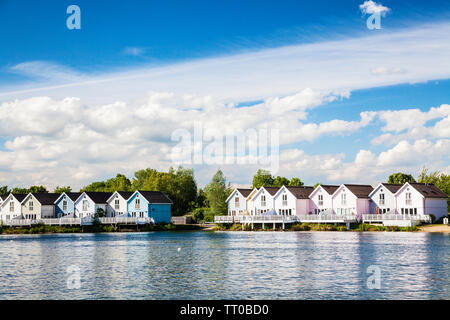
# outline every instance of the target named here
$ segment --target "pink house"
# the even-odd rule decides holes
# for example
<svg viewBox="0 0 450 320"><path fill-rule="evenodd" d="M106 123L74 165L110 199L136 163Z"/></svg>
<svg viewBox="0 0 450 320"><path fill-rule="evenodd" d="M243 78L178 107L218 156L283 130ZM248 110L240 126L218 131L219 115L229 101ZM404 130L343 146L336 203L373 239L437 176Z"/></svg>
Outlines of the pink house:
<svg viewBox="0 0 450 320"><path fill-rule="evenodd" d="M370 201L369 194L373 191L373 187L369 185L343 184L332 194L332 208L335 214L342 215L370 214Z"/></svg>
<svg viewBox="0 0 450 320"><path fill-rule="evenodd" d="M282 186L274 196L274 207L278 215L307 215L310 211L310 202L309 195L314 191L314 187L304 186Z"/></svg>

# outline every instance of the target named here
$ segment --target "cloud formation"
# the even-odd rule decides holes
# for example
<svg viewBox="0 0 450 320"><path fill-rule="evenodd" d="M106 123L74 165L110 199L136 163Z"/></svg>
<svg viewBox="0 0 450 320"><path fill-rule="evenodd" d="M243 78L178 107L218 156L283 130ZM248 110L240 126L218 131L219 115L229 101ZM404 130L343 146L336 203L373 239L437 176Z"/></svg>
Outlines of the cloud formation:
<svg viewBox="0 0 450 320"><path fill-rule="evenodd" d="M371 0L368 0L359 6L361 11L365 14L379 14L383 16L385 16L390 10L391 9L385 6L384 6L380 3L375 2Z"/></svg>

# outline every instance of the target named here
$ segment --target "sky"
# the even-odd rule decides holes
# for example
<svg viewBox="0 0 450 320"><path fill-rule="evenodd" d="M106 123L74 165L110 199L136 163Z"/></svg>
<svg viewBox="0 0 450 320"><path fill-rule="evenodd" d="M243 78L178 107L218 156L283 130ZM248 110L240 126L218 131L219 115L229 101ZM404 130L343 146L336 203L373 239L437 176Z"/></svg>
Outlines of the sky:
<svg viewBox="0 0 450 320"><path fill-rule="evenodd" d="M0 0L0 176L0 185L17 186L44 185L51 189L58 185L71 185L75 190L91 182L113 177L119 172L131 177L136 170L149 167L164 171L179 165L193 169L199 186L206 185L219 167L232 185L247 186L258 168L270 169L275 176L300 177L308 186L318 182L331 184L350 183L377 184L394 172L405 172L417 176L422 167L450 172L450 3L439 1L352 1L199 1L43 1L37 2ZM237 140L244 135L249 148L241 154L224 151L226 139ZM80 29L69 29L67 7L77 5L80 9ZM263 149L267 146L272 158L266 160L262 153L253 154L251 146ZM368 28L367 19L379 14L380 28ZM203 139L195 140L197 127L203 132ZM223 158L224 154L230 157L229 163Z"/></svg>

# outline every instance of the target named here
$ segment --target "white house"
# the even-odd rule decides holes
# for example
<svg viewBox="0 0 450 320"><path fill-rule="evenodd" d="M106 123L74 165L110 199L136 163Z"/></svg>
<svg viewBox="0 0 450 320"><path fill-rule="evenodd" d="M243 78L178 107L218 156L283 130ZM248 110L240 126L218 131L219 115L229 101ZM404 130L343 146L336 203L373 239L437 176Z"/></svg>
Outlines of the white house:
<svg viewBox="0 0 450 320"><path fill-rule="evenodd" d="M81 218L89 216L93 216L97 213L99 209L106 213L107 204L107 200L113 195L109 192L83 192L74 203L75 207L75 213L74 211L75 216Z"/></svg>
<svg viewBox="0 0 450 320"><path fill-rule="evenodd" d="M395 194L404 184L395 184L379 183L377 187L369 194L370 202L370 214L396 214L396 199Z"/></svg>
<svg viewBox="0 0 450 320"><path fill-rule="evenodd" d="M257 188L254 188L251 192L247 197L246 199L247 213L250 215L255 215L254 201L253 201L256 194L258 190Z"/></svg>
<svg viewBox="0 0 450 320"><path fill-rule="evenodd" d="M5 199L2 203L0 208L1 216L2 220L4 221L16 218L21 218L22 216L21 207L21 203L26 196L28 195L24 194L14 194L10 193Z"/></svg>
<svg viewBox="0 0 450 320"><path fill-rule="evenodd" d="M373 191L373 187L369 185L343 184L332 194L332 207L335 214L342 215L349 215L368 214L370 211L370 201L369 194Z"/></svg>
<svg viewBox="0 0 450 320"><path fill-rule="evenodd" d="M274 196L274 207L277 214L282 215L307 215L310 211L310 202L309 195L314 191L314 187L301 186L303 187L291 186L282 186Z"/></svg>
<svg viewBox="0 0 450 320"><path fill-rule="evenodd" d="M115 191L107 200L106 212L106 216L109 217L113 217L117 216L122 215L128 212L127 203L128 199L133 195L133 192Z"/></svg>
<svg viewBox="0 0 450 320"><path fill-rule="evenodd" d="M310 206L309 210L311 213L318 214L322 212L331 214L333 211L333 205L332 196L339 186L335 185L318 185L314 190L309 196L310 200Z"/></svg>
<svg viewBox="0 0 450 320"><path fill-rule="evenodd" d="M21 215L26 219L32 219L36 220L47 218L55 218L55 205L54 203L60 195L55 193L50 193L42 192L40 193L29 193L21 202Z"/></svg>
<svg viewBox="0 0 450 320"><path fill-rule="evenodd" d="M252 199L254 207L254 213L255 215L259 215L269 211L274 210L274 197L277 192L278 192L279 188L277 187L261 187L254 195Z"/></svg>
<svg viewBox="0 0 450 320"><path fill-rule="evenodd" d="M413 215L428 215L433 214L437 219L447 215L447 201L448 195L432 184L414 183L406 183L395 193L397 213Z"/></svg>
<svg viewBox="0 0 450 320"><path fill-rule="evenodd" d="M247 209L247 200L248 196L252 193L253 189L237 188L233 190L233 191L230 195L226 200L228 207L228 215L231 216L249 214L249 211Z"/></svg>

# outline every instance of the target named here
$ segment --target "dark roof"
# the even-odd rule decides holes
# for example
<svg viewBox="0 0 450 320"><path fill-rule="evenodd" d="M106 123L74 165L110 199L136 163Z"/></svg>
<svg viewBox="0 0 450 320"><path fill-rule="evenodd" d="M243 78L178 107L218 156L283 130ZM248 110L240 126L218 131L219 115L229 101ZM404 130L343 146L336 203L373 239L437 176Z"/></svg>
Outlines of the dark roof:
<svg viewBox="0 0 450 320"><path fill-rule="evenodd" d="M408 183L414 188L425 197L428 198L448 198L448 195L433 184L417 183Z"/></svg>
<svg viewBox="0 0 450 320"><path fill-rule="evenodd" d="M124 199L128 200L134 192L118 191L117 191Z"/></svg>
<svg viewBox="0 0 450 320"><path fill-rule="evenodd" d="M53 205L56 200L61 194L55 193L48 193L43 192L39 193L32 193L33 196L38 200L41 205Z"/></svg>
<svg viewBox="0 0 450 320"><path fill-rule="evenodd" d="M320 185L328 194L332 195L339 187L340 186L334 185Z"/></svg>
<svg viewBox="0 0 450 320"><path fill-rule="evenodd" d="M159 191L144 191L138 190L139 193L150 203L172 203L172 202L163 192Z"/></svg>
<svg viewBox="0 0 450 320"><path fill-rule="evenodd" d="M395 193L404 185L402 184L394 184L382 183L382 185L390 191L390 192Z"/></svg>
<svg viewBox="0 0 450 320"><path fill-rule="evenodd" d="M278 187L264 187L264 189L266 189L269 194L273 196L277 193L280 188Z"/></svg>
<svg viewBox="0 0 450 320"><path fill-rule="evenodd" d="M287 186L289 187L285 187L298 199L308 199L310 194L314 191L314 187L306 186Z"/></svg>
<svg viewBox="0 0 450 320"><path fill-rule="evenodd" d="M3 201L4 200L10 195L8 194L3 194L5 195L0 195L0 197Z"/></svg>
<svg viewBox="0 0 450 320"><path fill-rule="evenodd" d="M348 188L357 198L369 198L369 194L373 191L373 187L370 185L364 185L348 184L344 184L344 186Z"/></svg>
<svg viewBox="0 0 450 320"><path fill-rule="evenodd" d="M239 188L236 189L246 198L247 198L250 193L251 193L253 189Z"/></svg>
<svg viewBox="0 0 450 320"><path fill-rule="evenodd" d="M87 196L91 199L96 203L106 203L109 198L111 197L112 193L110 192L85 192Z"/></svg>
<svg viewBox="0 0 450 320"><path fill-rule="evenodd" d="M73 201L74 201L83 193L77 192L65 192L66 195Z"/></svg>
<svg viewBox="0 0 450 320"><path fill-rule="evenodd" d="M22 200L28 195L26 194L11 194L20 202L24 201Z"/></svg>

